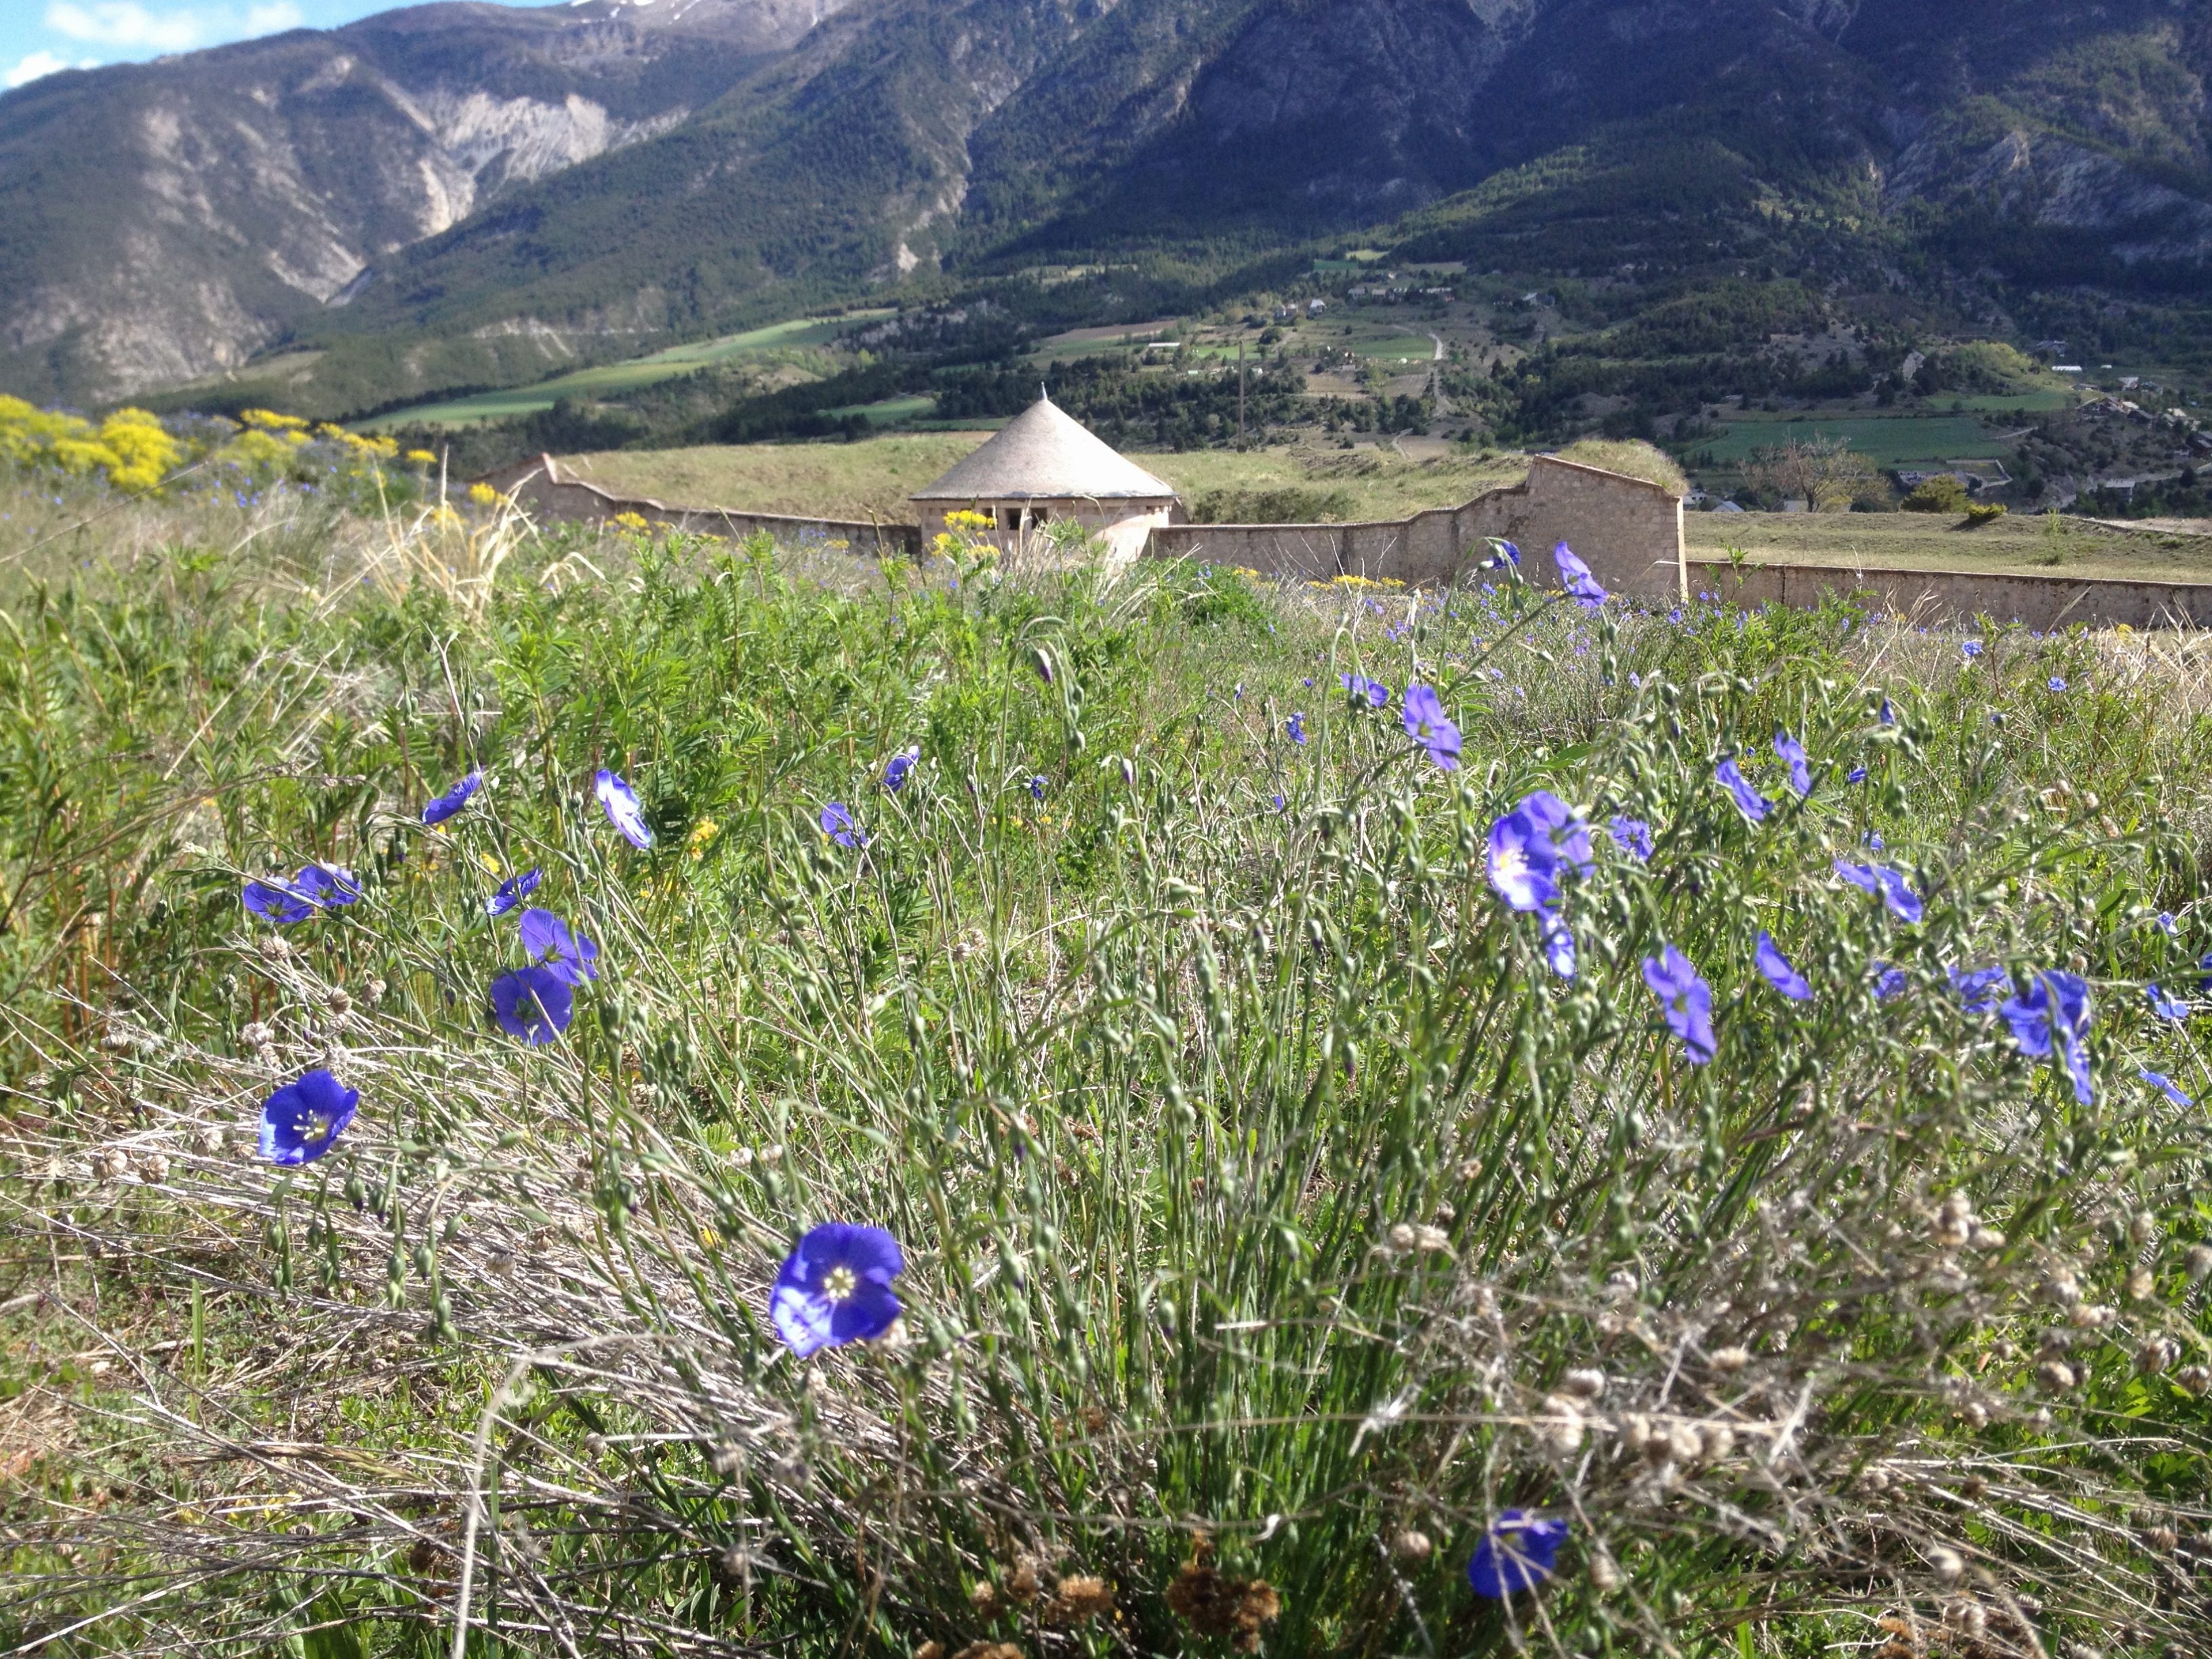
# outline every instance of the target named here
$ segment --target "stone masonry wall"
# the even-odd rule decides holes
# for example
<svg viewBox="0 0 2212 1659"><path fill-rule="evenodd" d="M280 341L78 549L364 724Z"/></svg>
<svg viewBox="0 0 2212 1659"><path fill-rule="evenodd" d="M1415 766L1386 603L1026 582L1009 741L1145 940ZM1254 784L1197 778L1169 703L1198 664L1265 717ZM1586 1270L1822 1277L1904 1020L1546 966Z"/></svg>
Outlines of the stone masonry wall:
<svg viewBox="0 0 2212 1659"><path fill-rule="evenodd" d="M758 514L718 508L669 506L652 498L623 497L562 474L553 457L544 455L495 471L477 480L514 498L538 519L601 523L627 514L684 532L715 534L737 541L764 530L784 545L802 546L811 543L842 542L853 551L920 558L923 546L918 526Z"/></svg>
<svg viewBox="0 0 2212 1659"><path fill-rule="evenodd" d="M2118 580L1748 563L1739 569L1726 562L1688 562L1687 581L1692 592L1713 594L1724 603L1748 606L1774 604L1810 609L1831 599L1871 596L1890 611L1932 623L1985 617L2000 625L2014 622L2041 632L2077 624L2101 628L2124 623L2132 627L2212 626L2212 586Z"/></svg>
<svg viewBox="0 0 2212 1659"><path fill-rule="evenodd" d="M1147 556L1193 558L1296 580L1324 580L1347 574L1422 586L1448 586L1490 556L1489 537L1512 541L1523 551L1523 574L1542 585L1557 581L1550 550L1564 541L1588 563L1601 583L1612 592L1671 605L1684 597L1681 498L1645 480L1539 455L1524 483L1486 493L1455 508L1433 509L1401 520L1347 525L1170 526L1154 531Z"/></svg>

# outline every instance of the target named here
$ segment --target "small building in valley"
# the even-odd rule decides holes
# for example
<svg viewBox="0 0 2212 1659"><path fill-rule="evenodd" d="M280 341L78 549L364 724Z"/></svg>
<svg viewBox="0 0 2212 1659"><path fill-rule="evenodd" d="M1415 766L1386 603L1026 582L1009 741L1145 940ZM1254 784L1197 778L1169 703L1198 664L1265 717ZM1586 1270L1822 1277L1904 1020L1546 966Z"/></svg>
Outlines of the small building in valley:
<svg viewBox="0 0 2212 1659"><path fill-rule="evenodd" d="M965 510L990 515L994 539L1007 550L1054 521L1072 520L1107 544L1112 564L1139 557L1155 526L1182 521L1181 502L1174 486L1137 466L1046 398L1042 398L929 485L912 495L927 539L952 512Z"/></svg>

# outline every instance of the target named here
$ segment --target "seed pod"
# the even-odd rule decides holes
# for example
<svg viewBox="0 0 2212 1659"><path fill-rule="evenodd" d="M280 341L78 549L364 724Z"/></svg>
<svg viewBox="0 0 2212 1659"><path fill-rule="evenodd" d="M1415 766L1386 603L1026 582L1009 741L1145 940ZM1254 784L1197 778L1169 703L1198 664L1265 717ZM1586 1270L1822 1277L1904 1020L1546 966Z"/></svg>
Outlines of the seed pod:
<svg viewBox="0 0 2212 1659"><path fill-rule="evenodd" d="M2129 1224L2128 1235L2131 1242L2140 1246L2151 1243L2158 1235L2159 1229L2155 1218L2148 1212L2136 1213Z"/></svg>
<svg viewBox="0 0 2212 1659"><path fill-rule="evenodd" d="M1602 1396L1607 1386L1607 1378L1602 1370L1593 1369L1576 1369L1568 1370L1562 1378L1559 1386L1561 1393L1583 1400L1595 1400Z"/></svg>
<svg viewBox="0 0 2212 1659"><path fill-rule="evenodd" d="M2174 1373L2174 1381L2193 1396L2201 1398L2212 1390L2212 1369L2202 1364L2194 1364L2182 1368Z"/></svg>
<svg viewBox="0 0 2212 1659"><path fill-rule="evenodd" d="M2148 1268L2137 1267L2128 1277L2125 1286L2125 1293L2129 1300L2139 1302L2150 1299L2155 1290L2155 1279Z"/></svg>
<svg viewBox="0 0 2212 1659"><path fill-rule="evenodd" d="M2073 1368L2066 1363L2054 1359L2042 1362L2035 1369L2036 1379L2042 1387L2051 1392L2063 1392L2074 1388L2076 1379Z"/></svg>
<svg viewBox="0 0 2212 1659"><path fill-rule="evenodd" d="M2141 1374L2150 1375L2163 1373L2179 1357L2179 1346L2170 1339L2161 1335L2149 1338L2139 1346L2135 1355L2135 1366Z"/></svg>
<svg viewBox="0 0 2212 1659"><path fill-rule="evenodd" d="M2185 1262L2187 1275L2192 1282L2200 1282L2212 1275L2212 1247L2201 1243L2191 1247L2185 1255Z"/></svg>
<svg viewBox="0 0 2212 1659"><path fill-rule="evenodd" d="M1741 1346L1730 1346L1716 1351L1708 1356L1708 1363L1712 1369L1723 1374L1733 1374L1741 1370L1750 1363L1751 1356L1747 1349Z"/></svg>
<svg viewBox="0 0 2212 1659"><path fill-rule="evenodd" d="M1957 1552L1948 1547L1938 1546L1928 1551L1927 1559L1930 1571L1941 1580L1948 1583L1955 1582L1965 1574L1965 1562Z"/></svg>
<svg viewBox="0 0 2212 1659"><path fill-rule="evenodd" d="M1392 1539L1390 1547L1393 1555L1401 1561L1418 1563L1427 1560L1434 1550L1432 1540L1423 1532L1410 1528L1400 1531Z"/></svg>
<svg viewBox="0 0 2212 1659"><path fill-rule="evenodd" d="M1708 1465L1724 1462L1733 1455L1735 1448L1735 1431L1728 1424L1707 1423L1698 1429L1700 1461Z"/></svg>

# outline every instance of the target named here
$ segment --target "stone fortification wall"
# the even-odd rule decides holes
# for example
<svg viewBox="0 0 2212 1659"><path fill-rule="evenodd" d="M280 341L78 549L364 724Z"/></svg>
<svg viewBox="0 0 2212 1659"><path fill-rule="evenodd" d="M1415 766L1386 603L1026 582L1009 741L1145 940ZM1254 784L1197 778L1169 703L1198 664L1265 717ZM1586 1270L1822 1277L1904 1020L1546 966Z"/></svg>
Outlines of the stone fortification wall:
<svg viewBox="0 0 2212 1659"><path fill-rule="evenodd" d="M1699 560L1686 564L1688 586L1693 593L1711 593L1725 603L1750 606L1771 604L1813 609L1829 599L1871 596L1888 611L1931 623L1984 617L1999 624L2014 622L2041 632L2078 624L2095 627L2212 626L2212 586L2136 580L1774 564L1734 564Z"/></svg>
<svg viewBox="0 0 2212 1659"><path fill-rule="evenodd" d="M1562 540L1583 557L1608 591L1671 605L1684 598L1681 498L1645 480L1539 455L1524 483L1486 493L1457 507L1429 510L1401 520L1346 525L1168 526L1153 531L1147 556L1193 558L1295 580L1327 580L1343 574L1400 581L1410 586L1443 586L1462 579L1489 556L1487 538L1511 540L1524 552L1523 574L1540 584L1557 580L1549 550Z"/></svg>
<svg viewBox="0 0 2212 1659"><path fill-rule="evenodd" d="M604 522L630 514L656 526L740 540L763 530L782 544L793 546L842 542L853 551L920 558L923 544L917 526L769 514L712 507L671 506L653 499L620 496L563 474L552 456L544 455L495 471L477 480L513 498L541 521Z"/></svg>

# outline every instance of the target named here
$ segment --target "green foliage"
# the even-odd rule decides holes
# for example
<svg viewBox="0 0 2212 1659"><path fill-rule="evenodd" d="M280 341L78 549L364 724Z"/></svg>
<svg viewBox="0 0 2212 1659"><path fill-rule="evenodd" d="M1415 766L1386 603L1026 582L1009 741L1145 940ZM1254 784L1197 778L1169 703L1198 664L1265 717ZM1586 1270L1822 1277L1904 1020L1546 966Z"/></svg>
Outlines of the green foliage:
<svg viewBox="0 0 2212 1659"><path fill-rule="evenodd" d="M1211 489L1197 495L1190 507L1192 521L1202 524L1295 524L1343 521L1352 515L1352 501L1348 490L1320 487L1279 486Z"/></svg>
<svg viewBox="0 0 2212 1659"><path fill-rule="evenodd" d="M1905 495L1900 507L1907 512L1956 514L1965 511L1969 499L1965 487L1955 476L1939 474L1923 480Z"/></svg>

